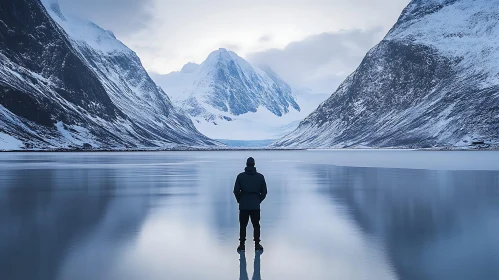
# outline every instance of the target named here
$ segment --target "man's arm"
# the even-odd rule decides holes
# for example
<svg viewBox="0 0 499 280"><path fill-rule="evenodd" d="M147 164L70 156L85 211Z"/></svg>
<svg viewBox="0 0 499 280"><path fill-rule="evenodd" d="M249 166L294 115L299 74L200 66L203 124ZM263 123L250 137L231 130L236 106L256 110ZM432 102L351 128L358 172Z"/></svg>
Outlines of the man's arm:
<svg viewBox="0 0 499 280"><path fill-rule="evenodd" d="M234 192L233 190L236 199L239 204L239 202L241 194L241 190L239 176L237 176L234 186Z"/></svg>
<svg viewBox="0 0 499 280"><path fill-rule="evenodd" d="M261 202L266 198L267 192L267 187L265 179L262 174L263 184L262 182L262 187L260 195L260 202Z"/></svg>

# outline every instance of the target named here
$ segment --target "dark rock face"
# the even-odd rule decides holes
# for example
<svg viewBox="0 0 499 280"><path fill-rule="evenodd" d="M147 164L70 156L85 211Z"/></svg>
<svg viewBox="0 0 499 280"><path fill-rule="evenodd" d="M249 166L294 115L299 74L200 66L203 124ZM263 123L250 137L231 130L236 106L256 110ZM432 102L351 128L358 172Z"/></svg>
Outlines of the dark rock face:
<svg viewBox="0 0 499 280"><path fill-rule="evenodd" d="M8 134L23 142L27 148L52 148L89 145L100 148L141 148L168 147L174 145L209 145L215 143L197 132L189 118L173 107L167 96L152 82L134 53L117 52L112 56L105 57L88 45L78 45L50 15L39 0L5 0L0 3L0 133ZM66 21L55 1L51 6L53 13L62 21Z"/></svg>
<svg viewBox="0 0 499 280"><path fill-rule="evenodd" d="M10 111L29 120L49 127L54 123L54 119L70 121L64 109L55 104L59 98L76 105L92 114L98 114L105 120L114 120L120 113L112 103L101 84L97 81L95 76L72 50L68 41L53 21L49 19L42 5L37 1L2 1L0 32L1 67L16 72L21 76L8 77L1 75L1 104ZM50 82L39 80L36 74L46 77L50 77ZM99 103L101 106L92 106L91 103Z"/></svg>
<svg viewBox="0 0 499 280"><path fill-rule="evenodd" d="M300 147L427 147L466 146L474 139L484 139L486 143L499 144L499 80L496 72L499 68L489 63L499 52L493 45L499 43L499 26L490 20L490 5L499 4L499 1L464 1L412 1L385 39L369 52L356 70L343 82L332 96L302 122L298 129L273 145L277 146ZM467 34L468 25L470 29L480 27L480 31Z"/></svg>

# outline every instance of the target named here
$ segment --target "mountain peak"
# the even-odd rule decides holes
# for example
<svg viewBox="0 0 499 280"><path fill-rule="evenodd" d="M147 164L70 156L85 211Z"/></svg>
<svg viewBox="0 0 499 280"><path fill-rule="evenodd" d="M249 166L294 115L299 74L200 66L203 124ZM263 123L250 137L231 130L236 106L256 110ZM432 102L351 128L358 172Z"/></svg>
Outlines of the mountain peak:
<svg viewBox="0 0 499 280"><path fill-rule="evenodd" d="M412 0L403 11L397 22L395 26L397 26L405 22L424 17L425 16L437 12L441 9L446 6L455 3L461 0Z"/></svg>
<svg viewBox="0 0 499 280"><path fill-rule="evenodd" d="M209 54L208 58L199 65L191 63L186 64L180 72L172 73L161 79L161 85L185 111L195 118L200 118L212 123L218 118L223 121L244 114L257 111L264 108L276 116L280 117L288 113L292 108L299 112L300 107L293 98L291 88L271 70L266 71L254 66L233 52L224 48L220 48Z"/></svg>
<svg viewBox="0 0 499 280"><path fill-rule="evenodd" d="M213 63L222 62L228 62L234 60L232 59L239 56L235 53L224 48L219 48L219 49L212 52L208 55L208 57L203 64L206 63L215 62Z"/></svg>
<svg viewBox="0 0 499 280"><path fill-rule="evenodd" d="M211 51L211 54L220 55L225 55L236 54L233 51L229 50L228 50L225 48L220 48L216 50L215 49L212 53Z"/></svg>
<svg viewBox="0 0 499 280"><path fill-rule="evenodd" d="M199 65L191 63L186 64L181 71L155 77L156 81L170 96L172 101L190 115L193 122L200 132L217 139L242 139L239 137L249 137L246 139L270 139L280 137L296 127L296 121L303 118L302 108L298 104L289 85L267 66L258 67L253 65L232 51L223 48L219 48L210 53L205 61Z"/></svg>
<svg viewBox="0 0 499 280"><path fill-rule="evenodd" d="M184 65L180 71L180 72L185 73L192 73L197 69L198 69L199 66L200 65L192 62L188 62L188 63Z"/></svg>
<svg viewBox="0 0 499 280"><path fill-rule="evenodd" d="M42 0L41 2L47 10L51 11L56 15L63 20L66 20L60 8L59 0Z"/></svg>

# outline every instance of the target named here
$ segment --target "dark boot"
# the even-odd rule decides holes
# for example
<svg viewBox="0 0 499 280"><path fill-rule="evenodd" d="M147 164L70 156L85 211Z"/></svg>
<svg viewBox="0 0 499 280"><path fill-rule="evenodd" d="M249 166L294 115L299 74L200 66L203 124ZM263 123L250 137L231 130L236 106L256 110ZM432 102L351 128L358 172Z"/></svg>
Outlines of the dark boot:
<svg viewBox="0 0 499 280"><path fill-rule="evenodd" d="M257 243L255 243L255 251L258 252L263 252L263 246L261 244Z"/></svg>
<svg viewBox="0 0 499 280"><path fill-rule="evenodd" d="M245 245L246 244L242 243L238 246L237 251L240 252L245 252Z"/></svg>

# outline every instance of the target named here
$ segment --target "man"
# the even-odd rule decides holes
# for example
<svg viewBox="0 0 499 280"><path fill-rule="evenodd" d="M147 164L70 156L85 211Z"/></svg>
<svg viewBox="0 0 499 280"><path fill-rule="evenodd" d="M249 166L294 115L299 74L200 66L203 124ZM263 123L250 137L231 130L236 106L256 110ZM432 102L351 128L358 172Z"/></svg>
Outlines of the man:
<svg viewBox="0 0 499 280"><path fill-rule="evenodd" d="M264 176L256 171L255 164L255 160L251 157L247 159L245 171L237 176L234 187L234 194L236 199L239 204L240 240L240 244L237 249L239 253L245 251L246 229L249 219L251 219L254 231L255 251L260 252L264 250L260 243L260 205L267 195L267 188Z"/></svg>

